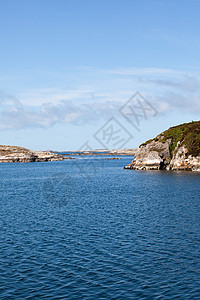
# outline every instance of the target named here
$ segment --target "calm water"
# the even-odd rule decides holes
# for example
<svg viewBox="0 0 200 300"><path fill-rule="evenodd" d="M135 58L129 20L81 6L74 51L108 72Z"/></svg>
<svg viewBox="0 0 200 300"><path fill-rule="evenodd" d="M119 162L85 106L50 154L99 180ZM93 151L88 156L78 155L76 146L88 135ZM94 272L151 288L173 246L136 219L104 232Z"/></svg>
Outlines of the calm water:
<svg viewBox="0 0 200 300"><path fill-rule="evenodd" d="M82 158L60 162L13 164L0 164L0 299L200 299L200 175L188 172L152 172L123 170L123 166L131 161L130 157L124 157L120 160L108 160L96 157Z"/></svg>

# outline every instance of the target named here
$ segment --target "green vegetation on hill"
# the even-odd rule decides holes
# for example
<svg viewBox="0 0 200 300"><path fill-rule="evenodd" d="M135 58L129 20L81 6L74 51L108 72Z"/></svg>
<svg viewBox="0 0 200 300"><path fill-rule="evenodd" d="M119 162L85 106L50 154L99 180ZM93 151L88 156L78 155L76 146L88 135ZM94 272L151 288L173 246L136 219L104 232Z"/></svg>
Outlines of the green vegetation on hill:
<svg viewBox="0 0 200 300"><path fill-rule="evenodd" d="M185 145L188 150L188 155L196 156L200 155L200 121L196 121L198 122L192 122L183 124L173 127L169 128L168 130L164 131L159 141L164 143L166 140L171 139L170 152L172 156L172 154L176 147L178 142L180 141L181 145Z"/></svg>
<svg viewBox="0 0 200 300"><path fill-rule="evenodd" d="M150 139L148 140L144 143L140 145L141 146L139 147L144 146L151 143L153 140L154 139Z"/></svg>
<svg viewBox="0 0 200 300"><path fill-rule="evenodd" d="M186 123L176 126L170 128L162 133L154 139L151 139L140 145L140 147L145 146L149 144L151 144L152 141L164 143L168 140L170 141L170 154L172 159L174 152L175 148L176 149L178 142L180 142L180 146L184 146L186 147L188 151L187 155L198 156L200 156L200 121L196 121L196 122L193 121L189 123ZM155 151L155 148L152 149Z"/></svg>
<svg viewBox="0 0 200 300"><path fill-rule="evenodd" d="M188 150L188 155L199 156L200 154L200 122L194 122L194 124L190 124L192 125L184 132L184 143L186 146Z"/></svg>

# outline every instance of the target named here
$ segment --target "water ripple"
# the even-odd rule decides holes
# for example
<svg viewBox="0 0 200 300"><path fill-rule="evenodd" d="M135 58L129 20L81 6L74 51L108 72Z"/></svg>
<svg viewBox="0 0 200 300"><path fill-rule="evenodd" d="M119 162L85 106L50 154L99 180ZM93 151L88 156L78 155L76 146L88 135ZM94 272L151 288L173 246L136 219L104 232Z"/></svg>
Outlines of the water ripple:
<svg viewBox="0 0 200 300"><path fill-rule="evenodd" d="M199 286L200 274L200 175L187 172L128 172L121 167L128 163L129 159L125 157L118 161L105 161L104 168L99 168L99 172L88 180L81 175L71 161L34 164L13 164L0 166L2 175L0 183L0 222L1 226L0 239L0 299L154 299L200 299L200 290ZM84 167L87 159L78 161ZM95 162L100 164L100 159Z"/></svg>

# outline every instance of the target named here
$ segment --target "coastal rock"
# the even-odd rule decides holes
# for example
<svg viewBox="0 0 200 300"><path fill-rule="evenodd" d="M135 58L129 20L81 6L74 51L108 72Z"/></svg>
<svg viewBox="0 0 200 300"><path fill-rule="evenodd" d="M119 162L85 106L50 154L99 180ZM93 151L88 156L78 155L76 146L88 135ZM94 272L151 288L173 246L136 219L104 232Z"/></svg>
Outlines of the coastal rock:
<svg viewBox="0 0 200 300"><path fill-rule="evenodd" d="M194 156L190 155L188 157L188 150L186 147L182 146L182 147L175 149L177 150L174 155L170 163L167 167L167 170L185 170L200 171L200 156L192 157Z"/></svg>
<svg viewBox="0 0 200 300"><path fill-rule="evenodd" d="M130 164L125 167L125 169L146 170L183 170L200 171L200 121L183 124L173 127L165 131L157 136L153 139L146 142L140 146L134 157L134 160Z"/></svg>
<svg viewBox="0 0 200 300"><path fill-rule="evenodd" d="M14 146L10 146L0 145L0 163L4 163L21 162L36 162L53 161L62 160L64 159L62 155L60 155L50 152L36 151L32 151L28 149L22 147Z"/></svg>
<svg viewBox="0 0 200 300"><path fill-rule="evenodd" d="M162 143L156 140L151 141L141 145L135 155L135 157L131 164L130 164L124 168L127 169L148 170L158 170L163 166L167 165L170 161L169 143L168 139L165 143Z"/></svg>

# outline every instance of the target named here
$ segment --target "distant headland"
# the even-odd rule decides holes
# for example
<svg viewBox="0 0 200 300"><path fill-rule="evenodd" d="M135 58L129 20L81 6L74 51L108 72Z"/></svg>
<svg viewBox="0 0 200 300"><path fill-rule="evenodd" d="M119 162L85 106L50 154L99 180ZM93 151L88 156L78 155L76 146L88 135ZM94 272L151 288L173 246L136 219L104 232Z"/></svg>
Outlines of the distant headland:
<svg viewBox="0 0 200 300"><path fill-rule="evenodd" d="M22 162L36 162L51 161L55 161L62 160L65 158L61 155L59 155L50 151L33 151L22 147L16 146L12 146L0 145L0 162L3 163Z"/></svg>
<svg viewBox="0 0 200 300"><path fill-rule="evenodd" d="M113 150L109 150L105 149L105 150L83 151L71 151L56 152L52 150L40 151L33 151L23 147L15 146L0 145L0 163L4 163L27 162L36 162L57 161L61 161L67 159L74 159L70 156L89 155L110 155L114 156L121 155L127 155L131 156L135 155L137 149L127 149Z"/></svg>

